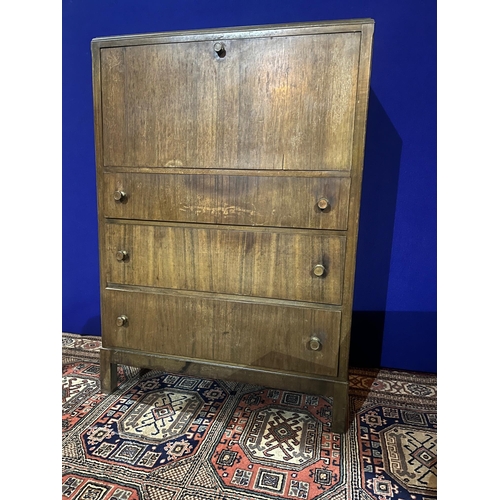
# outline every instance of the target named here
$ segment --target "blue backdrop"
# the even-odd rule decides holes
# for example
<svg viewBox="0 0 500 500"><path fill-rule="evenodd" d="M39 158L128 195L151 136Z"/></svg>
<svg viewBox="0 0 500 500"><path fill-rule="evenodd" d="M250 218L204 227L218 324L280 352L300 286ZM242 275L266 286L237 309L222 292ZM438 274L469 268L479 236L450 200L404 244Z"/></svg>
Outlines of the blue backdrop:
<svg viewBox="0 0 500 500"><path fill-rule="evenodd" d="M335 1L256 0L215 2L204 0L171 1L167 0L63 0L63 93L62 210L63 214L62 327L64 332L100 335L97 218L90 41L95 37L102 36L204 28L372 17L375 21L371 84L367 129L354 304L350 365L396 368L421 371L436 371L436 78L436 1L361 0Z"/></svg>

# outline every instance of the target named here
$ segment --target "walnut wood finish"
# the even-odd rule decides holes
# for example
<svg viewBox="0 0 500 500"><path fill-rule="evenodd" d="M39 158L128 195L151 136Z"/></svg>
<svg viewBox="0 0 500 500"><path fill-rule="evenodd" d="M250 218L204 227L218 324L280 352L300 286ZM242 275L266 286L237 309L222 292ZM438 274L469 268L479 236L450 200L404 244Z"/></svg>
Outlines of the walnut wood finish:
<svg viewBox="0 0 500 500"><path fill-rule="evenodd" d="M279 304L237 301L202 295L144 292L134 292L127 290L106 290L103 314L103 326L107 333L107 347L138 350L201 359L296 372L337 376L337 354L339 345L340 311L324 308L286 306ZM309 345L313 337L320 339L321 347L315 350ZM116 319L124 316L128 319L119 326Z"/></svg>
<svg viewBox="0 0 500 500"><path fill-rule="evenodd" d="M100 354L100 367L101 389L104 393L109 393L114 391L117 385L117 364L112 361L112 351L105 349L101 349Z"/></svg>
<svg viewBox="0 0 500 500"><path fill-rule="evenodd" d="M99 224L102 327L101 382L105 393L116 388L116 364L121 363L215 378L222 378L333 397L332 418L334 432L344 432L348 423L348 363L358 224L374 20L354 20L245 27L100 38L92 40L95 129Z"/></svg>
<svg viewBox="0 0 500 500"><path fill-rule="evenodd" d="M219 378L242 382L252 381L252 384L302 392L309 394L332 394L347 386L344 382L338 378L294 372L279 371L256 367L244 366L228 363L215 362L193 358L187 358L176 356L129 349L125 350L118 348L101 348L106 354L105 360L109 359L114 365L119 364L143 366L147 369L163 370L187 375L211 378ZM342 405L341 411L346 409L346 405ZM342 414L341 421L345 423ZM335 413L336 406L332 409Z"/></svg>
<svg viewBox="0 0 500 500"><path fill-rule="evenodd" d="M262 176L175 174L105 173L104 178L104 215L108 218L115 218L239 225L347 230L350 177L320 177ZM117 202L113 196L116 191L127 193L126 199Z"/></svg>
<svg viewBox="0 0 500 500"><path fill-rule="evenodd" d="M101 49L104 158L104 166L176 166L238 169L349 170L351 165L354 113L358 67L360 32L317 35L286 36L228 40L224 41L226 55L222 59L214 50L214 41L167 43L150 46L115 47Z"/></svg>
<svg viewBox="0 0 500 500"><path fill-rule="evenodd" d="M247 296L264 297L341 305L345 237L317 232L291 230L236 228L221 226L213 227L158 224L108 223L106 227L105 245L108 254L105 264L108 274L108 282L118 284L153 286L174 289L194 290ZM126 250L128 258L126 262L117 260L116 253Z"/></svg>

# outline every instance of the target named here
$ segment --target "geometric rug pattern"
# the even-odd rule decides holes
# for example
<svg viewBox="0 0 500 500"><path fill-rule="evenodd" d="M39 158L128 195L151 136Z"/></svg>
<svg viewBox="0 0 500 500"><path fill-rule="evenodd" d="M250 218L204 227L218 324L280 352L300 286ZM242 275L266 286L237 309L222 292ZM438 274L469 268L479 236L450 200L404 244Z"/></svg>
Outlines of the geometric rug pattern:
<svg viewBox="0 0 500 500"><path fill-rule="evenodd" d="M199 378L156 371L145 372L133 367L118 366L118 390L107 397L99 391L99 359L100 337L63 334L62 437L62 498L66 500L268 500L276 499L341 500L426 500L437 499L437 450L436 375L391 370L350 370L349 385L350 428L343 436L330 431L331 400L323 397L232 382Z"/></svg>

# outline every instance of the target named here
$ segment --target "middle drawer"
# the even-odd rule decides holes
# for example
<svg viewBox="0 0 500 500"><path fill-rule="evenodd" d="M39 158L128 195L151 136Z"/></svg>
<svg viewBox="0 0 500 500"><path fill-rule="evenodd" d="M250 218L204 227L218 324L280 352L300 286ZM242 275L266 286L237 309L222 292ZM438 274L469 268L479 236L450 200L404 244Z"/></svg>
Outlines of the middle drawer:
<svg viewBox="0 0 500 500"><path fill-rule="evenodd" d="M210 227L176 224L114 222L105 222L105 247L104 264L108 283L190 290L341 305L345 246L345 237L325 232L262 228L258 229L222 226Z"/></svg>

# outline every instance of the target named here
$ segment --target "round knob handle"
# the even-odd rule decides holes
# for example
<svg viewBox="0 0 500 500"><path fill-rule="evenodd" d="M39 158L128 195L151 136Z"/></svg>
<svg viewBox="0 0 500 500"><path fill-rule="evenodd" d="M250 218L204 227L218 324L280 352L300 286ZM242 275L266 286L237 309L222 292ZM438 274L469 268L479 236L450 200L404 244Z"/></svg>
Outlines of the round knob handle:
<svg viewBox="0 0 500 500"><path fill-rule="evenodd" d="M226 55L226 52L224 43L220 42L216 42L213 47L218 56L222 58L223 57Z"/></svg>
<svg viewBox="0 0 500 500"><path fill-rule="evenodd" d="M324 210L329 207L329 203L328 199L324 198L320 198L318 202L317 201L317 205L320 210Z"/></svg>
<svg viewBox="0 0 500 500"><path fill-rule="evenodd" d="M321 340L317 337L311 337L309 344L310 349L316 351L320 350L322 346Z"/></svg>
<svg viewBox="0 0 500 500"><path fill-rule="evenodd" d="M122 191L118 190L114 192L114 200L117 201L123 201L126 197L126 193Z"/></svg>
<svg viewBox="0 0 500 500"><path fill-rule="evenodd" d="M119 261L123 261L127 260L128 256L128 252L125 250L118 250L116 254L116 259Z"/></svg>
<svg viewBox="0 0 500 500"><path fill-rule="evenodd" d="M128 320L127 316L123 315L121 315L117 317L116 321L116 325L120 327L125 326L127 325L128 321Z"/></svg>
<svg viewBox="0 0 500 500"><path fill-rule="evenodd" d="M318 276L318 277L323 275L324 274L326 270L324 266L320 264L319 264L315 266L314 267L313 269L314 275Z"/></svg>

